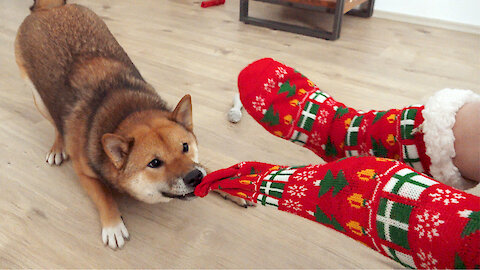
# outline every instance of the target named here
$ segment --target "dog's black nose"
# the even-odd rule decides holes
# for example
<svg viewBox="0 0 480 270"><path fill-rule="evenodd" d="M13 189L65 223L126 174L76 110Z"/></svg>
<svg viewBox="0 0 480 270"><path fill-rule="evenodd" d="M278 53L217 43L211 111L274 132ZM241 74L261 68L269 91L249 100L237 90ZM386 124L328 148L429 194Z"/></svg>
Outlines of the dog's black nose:
<svg viewBox="0 0 480 270"><path fill-rule="evenodd" d="M187 186L194 187L195 187L200 183L203 178L204 175L203 174L200 170L196 169L195 169L190 172L183 178L184 182Z"/></svg>

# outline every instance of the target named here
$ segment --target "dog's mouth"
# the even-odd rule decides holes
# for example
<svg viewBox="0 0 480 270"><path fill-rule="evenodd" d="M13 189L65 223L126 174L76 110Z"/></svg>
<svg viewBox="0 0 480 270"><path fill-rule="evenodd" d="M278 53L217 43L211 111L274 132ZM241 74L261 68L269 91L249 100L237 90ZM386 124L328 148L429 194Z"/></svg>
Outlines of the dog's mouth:
<svg viewBox="0 0 480 270"><path fill-rule="evenodd" d="M189 193L182 195L177 195L165 192L162 192L162 194L164 197L177 199L182 200L190 200L196 197L194 193L194 192Z"/></svg>

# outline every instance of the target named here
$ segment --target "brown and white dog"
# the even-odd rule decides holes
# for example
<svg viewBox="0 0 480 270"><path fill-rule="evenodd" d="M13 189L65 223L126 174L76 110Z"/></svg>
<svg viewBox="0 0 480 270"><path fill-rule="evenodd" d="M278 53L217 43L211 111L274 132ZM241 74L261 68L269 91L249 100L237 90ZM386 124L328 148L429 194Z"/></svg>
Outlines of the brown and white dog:
<svg viewBox="0 0 480 270"><path fill-rule="evenodd" d="M87 8L72 4L66 4L64 0L36 0L29 15L19 28L15 44L15 55L22 76L33 85L34 102L41 114L53 124L56 132L56 139L46 158L47 163L59 165L70 156L81 183L98 209L102 227L102 240L112 248L122 247L129 236L109 187L114 187L129 194L137 199L148 203L167 202L173 198L184 199L194 196L193 191L205 174L205 170L198 162L197 140L193 132L191 99L189 95L184 96L172 112L152 87L142 77L125 52L99 17Z"/></svg>

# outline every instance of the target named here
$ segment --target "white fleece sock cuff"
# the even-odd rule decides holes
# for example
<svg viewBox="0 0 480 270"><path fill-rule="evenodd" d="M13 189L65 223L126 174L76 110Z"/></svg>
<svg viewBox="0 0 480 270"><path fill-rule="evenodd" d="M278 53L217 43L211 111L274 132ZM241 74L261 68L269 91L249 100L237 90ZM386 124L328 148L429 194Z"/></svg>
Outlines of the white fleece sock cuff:
<svg viewBox="0 0 480 270"><path fill-rule="evenodd" d="M475 93L470 90L452 89L447 88L436 92L427 102L423 111L424 122L423 125L424 138L426 149L426 153L431 159L430 172L434 178L443 183L461 189L472 187L472 185L462 178L458 168L454 165L452 160L455 156L453 126L454 126L457 112L464 104L476 101L480 101L480 95Z"/></svg>

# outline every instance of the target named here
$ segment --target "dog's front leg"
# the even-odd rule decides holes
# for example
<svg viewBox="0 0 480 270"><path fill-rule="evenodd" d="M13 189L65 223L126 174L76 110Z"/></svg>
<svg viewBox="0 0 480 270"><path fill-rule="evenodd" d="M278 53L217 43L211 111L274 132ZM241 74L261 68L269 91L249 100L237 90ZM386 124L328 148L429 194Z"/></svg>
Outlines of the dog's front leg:
<svg viewBox="0 0 480 270"><path fill-rule="evenodd" d="M242 207L247 208L250 206L256 206L256 204L252 202L229 194L223 191L219 190L215 190L215 192L216 192L226 200L229 200Z"/></svg>
<svg viewBox="0 0 480 270"><path fill-rule="evenodd" d="M128 239L129 235L122 219L116 203L109 189L98 179L83 174L79 174L80 182L98 209L102 226L102 239L104 244L107 245L113 249L120 248L124 245L125 241L124 239Z"/></svg>

